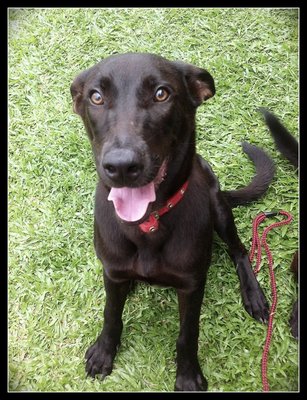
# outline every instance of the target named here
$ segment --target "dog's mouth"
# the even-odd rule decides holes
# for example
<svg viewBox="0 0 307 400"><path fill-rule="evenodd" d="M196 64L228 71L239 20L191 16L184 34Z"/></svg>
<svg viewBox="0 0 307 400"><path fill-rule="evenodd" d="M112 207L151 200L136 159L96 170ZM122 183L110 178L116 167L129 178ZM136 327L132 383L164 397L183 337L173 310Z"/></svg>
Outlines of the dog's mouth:
<svg viewBox="0 0 307 400"><path fill-rule="evenodd" d="M140 223L145 219L149 213L148 211L150 204L156 200L156 191L160 184L165 178L166 175L167 163L165 159L160 167L157 176L149 183L140 187L133 187L111 188L108 198L108 200L113 202L117 216L124 222L133 224Z"/></svg>

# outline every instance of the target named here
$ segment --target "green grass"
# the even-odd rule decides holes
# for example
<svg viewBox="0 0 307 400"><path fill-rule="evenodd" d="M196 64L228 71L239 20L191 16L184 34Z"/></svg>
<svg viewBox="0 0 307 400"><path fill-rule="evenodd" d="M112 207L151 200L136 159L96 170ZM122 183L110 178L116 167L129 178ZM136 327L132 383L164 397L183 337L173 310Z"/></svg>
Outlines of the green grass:
<svg viewBox="0 0 307 400"><path fill-rule="evenodd" d="M175 343L178 332L177 301L174 290L139 285L127 302L124 312L124 328L121 347L116 359L113 373L103 381L85 378L83 355L101 329L105 298L100 264L96 258L93 247L93 201L96 177L90 146L80 119L73 113L69 89L72 80L79 72L111 54L132 51L153 52L174 60L180 59L208 69L216 79L217 95L199 109L197 115L198 151L210 162L224 189L235 188L248 182L253 174L253 167L241 150L240 143L243 139L263 147L275 159L277 170L276 177L265 197L252 205L235 209L234 214L240 236L246 246L250 248L252 218L262 210L284 209L294 214L293 224L268 234L274 258L279 299L269 363L269 382L273 391L298 391L298 344L291 336L288 325L289 314L296 295L296 288L289 266L298 241L298 180L293 168L276 152L271 138L256 108L260 106L268 107L279 116L294 135L298 136L298 11L294 9L221 9L163 9L76 9L35 9L11 10L9 14L9 342L9 391L80 392L145 391L173 391L175 377ZM249 317L243 309L237 276L223 243L216 237L201 316L199 348L200 363L209 382L209 391L261 391L260 363L266 328ZM258 277L270 300L268 273L265 264Z"/></svg>

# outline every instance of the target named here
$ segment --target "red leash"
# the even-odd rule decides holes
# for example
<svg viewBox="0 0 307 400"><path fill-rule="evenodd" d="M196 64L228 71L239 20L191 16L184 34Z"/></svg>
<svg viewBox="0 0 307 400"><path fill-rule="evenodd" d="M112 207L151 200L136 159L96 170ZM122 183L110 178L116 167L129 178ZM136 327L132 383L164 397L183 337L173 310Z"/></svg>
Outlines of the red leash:
<svg viewBox="0 0 307 400"><path fill-rule="evenodd" d="M262 356L261 371L262 369L262 379L263 391L269 391L269 385L267 375L267 366L269 349L272 337L273 321L277 303L277 293L275 277L273 267L273 259L268 245L266 239L269 231L277 227L291 223L292 215L285 211L277 211L275 212L264 212L255 217L253 224L253 235L252 246L250 254L251 263L254 257L256 248L257 248L257 254L256 267L253 272L256 274L260 271L261 255L261 245L265 248L268 260L270 277L272 296L272 305L271 305L266 339ZM287 218L274 223L265 228L260 239L258 232L258 227L262 221L263 221L268 217L275 216L278 215L282 215Z"/></svg>

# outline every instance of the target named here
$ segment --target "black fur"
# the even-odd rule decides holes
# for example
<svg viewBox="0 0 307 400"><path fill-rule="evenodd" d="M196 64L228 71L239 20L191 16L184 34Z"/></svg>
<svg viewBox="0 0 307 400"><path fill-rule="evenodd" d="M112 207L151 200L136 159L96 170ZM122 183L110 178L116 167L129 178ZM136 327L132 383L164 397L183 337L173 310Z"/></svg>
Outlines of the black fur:
<svg viewBox="0 0 307 400"><path fill-rule="evenodd" d="M264 108L260 108L259 110L263 115L266 123L275 142L276 148L280 151L283 156L287 158L290 163L298 170L298 143L297 141L286 128L279 120L276 116ZM294 304L292 310L289 323L290 323L291 331L293 336L298 340L298 299ZM293 271L296 281L298 281L298 260L299 254L297 250L293 258L291 265L291 270Z"/></svg>
<svg viewBox="0 0 307 400"><path fill-rule="evenodd" d="M260 108L259 110L263 115L266 123L275 142L276 148L280 151L283 156L287 158L292 165L296 168L298 168L298 143L297 141L275 115L271 113L265 108Z"/></svg>
<svg viewBox="0 0 307 400"><path fill-rule="evenodd" d="M273 162L266 154L263 150L246 142L243 142L242 145L244 151L254 163L256 169L256 173L249 185L245 187L236 190L224 191L223 193L231 207L235 207L239 205L243 205L256 200L260 198L267 189L272 181L275 171L275 167Z"/></svg>
<svg viewBox="0 0 307 400"><path fill-rule="evenodd" d="M71 85L74 109L82 118L92 145L98 176L95 206L95 247L97 255L103 264L106 299L103 328L95 343L86 352L86 372L93 377L98 374L105 376L111 373L123 326L122 313L131 281L136 280L174 287L178 295L180 328L177 343L177 368L175 390L188 391L207 390L207 381L202 372L197 358L198 346L199 318L208 268L210 264L214 229L225 242L238 274L243 302L248 313L259 321L266 321L268 317L268 304L251 268L247 251L238 237L230 205L255 200L265 192L273 175L273 168L266 155L254 146L244 145L244 149L256 165L256 176L247 189L225 193L220 190L218 180L208 163L195 153L195 118L196 108L215 93L214 78L205 70L186 63L169 61L157 55L132 53L109 57L79 75ZM107 199L112 188L139 188L152 183L165 163L168 171L156 188L156 200L150 204L143 218L135 224L122 221L116 214L113 204ZM171 211L159 219L159 230L152 233L143 233L137 225L147 219L151 211L160 209L187 179L189 185L184 197Z"/></svg>

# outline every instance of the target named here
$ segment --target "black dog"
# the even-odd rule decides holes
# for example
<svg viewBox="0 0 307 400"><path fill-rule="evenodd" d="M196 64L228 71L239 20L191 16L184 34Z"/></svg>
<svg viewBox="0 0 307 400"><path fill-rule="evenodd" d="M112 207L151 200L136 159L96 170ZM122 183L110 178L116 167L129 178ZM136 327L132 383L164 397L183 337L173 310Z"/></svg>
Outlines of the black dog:
<svg viewBox="0 0 307 400"><path fill-rule="evenodd" d="M235 264L240 281L242 298L247 312L259 321L266 321L268 317L268 305L251 268L247 252L238 236L230 207L257 199L265 192L274 175L274 166L264 152L254 146L245 144L245 151L255 162L257 172L251 184L246 188L237 191L221 192L217 179L206 161L197 156L195 148L195 113L198 106L215 94L214 80L206 70L181 62L173 62L152 54L126 54L109 57L76 77L71 87L74 109L82 118L92 145L98 176L95 205L95 246L97 255L103 264L106 295L103 329L96 341L86 352L86 372L93 377L97 374L105 376L111 373L123 326L122 313L131 282L135 280L175 287L178 295L180 320L180 331L177 343L177 359L176 390L207 390L207 382L202 372L197 358L200 308L202 303L207 271L210 263L213 232L214 228L228 246L230 256Z"/></svg>
<svg viewBox="0 0 307 400"><path fill-rule="evenodd" d="M276 116L264 108L260 108L259 111L263 114L266 123L275 142L276 147L284 157L286 157L291 164L298 170L298 143L297 141L286 128L279 120ZM292 335L296 338L298 338L298 301L295 301L292 311L289 323L291 328ZM291 265L291 270L293 271L296 281L298 280L298 250L294 255Z"/></svg>

